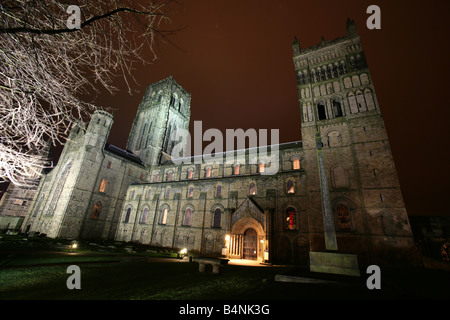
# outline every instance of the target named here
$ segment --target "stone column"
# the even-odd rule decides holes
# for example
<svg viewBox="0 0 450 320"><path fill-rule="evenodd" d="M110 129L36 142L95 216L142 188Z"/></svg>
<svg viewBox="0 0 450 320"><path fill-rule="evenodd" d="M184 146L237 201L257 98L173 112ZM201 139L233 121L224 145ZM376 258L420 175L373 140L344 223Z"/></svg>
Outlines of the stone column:
<svg viewBox="0 0 450 320"><path fill-rule="evenodd" d="M320 184L322 204L323 223L324 227L325 245L327 250L335 251L338 250L336 235L333 216L330 199L330 194L329 189L323 154L323 144L321 140L320 133L317 133L316 140L318 160L319 175L320 179Z"/></svg>

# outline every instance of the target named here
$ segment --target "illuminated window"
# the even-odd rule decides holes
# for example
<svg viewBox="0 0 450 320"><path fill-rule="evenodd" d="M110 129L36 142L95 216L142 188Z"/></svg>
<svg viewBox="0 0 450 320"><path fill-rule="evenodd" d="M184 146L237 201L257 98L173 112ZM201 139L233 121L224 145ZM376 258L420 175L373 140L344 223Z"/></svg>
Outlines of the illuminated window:
<svg viewBox="0 0 450 320"><path fill-rule="evenodd" d="M189 187L188 196L189 197L193 197L194 193L194 188L193 187Z"/></svg>
<svg viewBox="0 0 450 320"><path fill-rule="evenodd" d="M296 227L296 210L292 207L290 207L286 209L286 228L290 230L294 230Z"/></svg>
<svg viewBox="0 0 450 320"><path fill-rule="evenodd" d="M160 223L160 224L164 224L165 225L167 221L167 219L168 209L166 208L164 208L162 212Z"/></svg>
<svg viewBox="0 0 450 320"><path fill-rule="evenodd" d="M92 218L97 219L99 218L100 213L102 205L100 201L98 202L94 205L93 213L92 214Z"/></svg>
<svg viewBox="0 0 450 320"><path fill-rule="evenodd" d="M289 194L291 194L295 193L295 189L294 182L292 180L288 180L287 185L287 193Z"/></svg>
<svg viewBox="0 0 450 320"><path fill-rule="evenodd" d="M158 182L159 178L159 174L157 173L154 178L154 182Z"/></svg>
<svg viewBox="0 0 450 320"><path fill-rule="evenodd" d="M299 170L300 168L300 160L298 159L294 159L293 162L293 169L295 170Z"/></svg>
<svg viewBox="0 0 450 320"><path fill-rule="evenodd" d="M205 177L209 178L210 176L211 178L211 168L209 167L210 168L206 168Z"/></svg>
<svg viewBox="0 0 450 320"><path fill-rule="evenodd" d="M106 179L103 179L101 182L100 186L99 191L103 193L104 192L105 192L107 181Z"/></svg>
<svg viewBox="0 0 450 320"><path fill-rule="evenodd" d="M185 226L190 226L191 224L191 220L192 210L191 208L187 208L185 212L185 214L183 224Z"/></svg>
<svg viewBox="0 0 450 320"><path fill-rule="evenodd" d="M238 165L237 163L234 167L233 172L234 175L239 175L240 167L239 163Z"/></svg>
<svg viewBox="0 0 450 320"><path fill-rule="evenodd" d="M264 163L260 163L259 166L259 173L263 173L265 170L265 164Z"/></svg>
<svg viewBox="0 0 450 320"><path fill-rule="evenodd" d="M249 195L256 195L256 187L255 183L251 182L253 183L250 183L249 188Z"/></svg>
<svg viewBox="0 0 450 320"><path fill-rule="evenodd" d="M171 172L169 172L167 176L167 181L172 181L173 173Z"/></svg>
<svg viewBox="0 0 450 320"><path fill-rule="evenodd" d="M220 208L216 208L214 212L213 223L213 227L216 228L220 228L221 222L221 216L222 212Z"/></svg>
<svg viewBox="0 0 450 320"><path fill-rule="evenodd" d="M188 176L187 177L188 179L192 179L193 177L193 171L191 168L188 172Z"/></svg>
<svg viewBox="0 0 450 320"><path fill-rule="evenodd" d="M142 214L141 219L141 223L146 223L147 221L149 209L148 208L144 208Z"/></svg>
<svg viewBox="0 0 450 320"><path fill-rule="evenodd" d="M127 223L128 223L130 218L131 212L131 208L128 208L126 212L126 214L124 222Z"/></svg>

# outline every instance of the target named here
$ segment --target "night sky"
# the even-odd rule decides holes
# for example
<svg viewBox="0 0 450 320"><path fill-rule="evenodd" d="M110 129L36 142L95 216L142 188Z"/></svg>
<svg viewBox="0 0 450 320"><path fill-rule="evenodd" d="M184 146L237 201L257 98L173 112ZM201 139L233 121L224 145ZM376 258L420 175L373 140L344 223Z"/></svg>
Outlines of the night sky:
<svg viewBox="0 0 450 320"><path fill-rule="evenodd" d="M137 68L135 74L140 92L131 96L124 90L112 97L106 94L98 97L97 104L114 108L115 121L108 142L124 149L140 101L147 85L172 75L191 95L191 130L195 120L203 121L203 131L209 128L227 129L248 128L280 129L280 142L301 140L299 108L291 44L296 35L302 48L318 44L323 36L327 41L344 35L347 17L355 20L388 133L406 207L409 215L450 215L450 210L446 200L450 195L450 184L447 121L450 117L449 94L449 27L447 19L450 8L450 1L433 1L297 0L274 1L256 0L186 0L182 6L174 6L171 15L174 23L167 28L185 28L170 38L178 47L162 43L157 50L158 59L154 64ZM381 8L381 30L370 30L366 28L367 6L375 4Z"/></svg>

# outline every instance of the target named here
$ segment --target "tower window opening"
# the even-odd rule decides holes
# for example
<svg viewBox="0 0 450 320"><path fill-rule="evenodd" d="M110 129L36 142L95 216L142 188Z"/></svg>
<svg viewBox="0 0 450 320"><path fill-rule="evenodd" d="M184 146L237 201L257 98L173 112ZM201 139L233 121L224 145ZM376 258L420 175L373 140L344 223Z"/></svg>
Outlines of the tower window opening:
<svg viewBox="0 0 450 320"><path fill-rule="evenodd" d="M319 120L325 120L327 119L325 110L325 106L321 104L320 103L317 107Z"/></svg>
<svg viewBox="0 0 450 320"><path fill-rule="evenodd" d="M343 115L341 105L342 104L338 101L334 100L333 103L333 110L335 117L342 117Z"/></svg>

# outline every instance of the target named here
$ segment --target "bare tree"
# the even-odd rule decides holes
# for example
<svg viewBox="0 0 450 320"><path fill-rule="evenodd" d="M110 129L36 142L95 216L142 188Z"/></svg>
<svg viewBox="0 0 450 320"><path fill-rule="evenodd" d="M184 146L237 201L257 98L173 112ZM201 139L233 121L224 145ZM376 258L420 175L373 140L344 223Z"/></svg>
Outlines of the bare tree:
<svg viewBox="0 0 450 320"><path fill-rule="evenodd" d="M139 3L123 0L84 0L70 1L70 5L76 5L80 13L69 10L69 1L45 0L10 0L0 2L0 180L9 181L17 185L25 185L29 178L35 178L47 164L42 152L50 142L54 145L63 142L73 123L91 114L98 107L93 103L82 98L102 86L112 93L118 90L113 83L117 74L124 78L130 92L134 81L132 74L133 66L137 63L147 63L156 58L154 47L156 39L166 39L169 32L161 30L169 19L166 13L170 1L147 0ZM79 26L72 27L79 17ZM143 52L147 52L147 59L143 58Z"/></svg>

